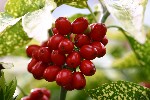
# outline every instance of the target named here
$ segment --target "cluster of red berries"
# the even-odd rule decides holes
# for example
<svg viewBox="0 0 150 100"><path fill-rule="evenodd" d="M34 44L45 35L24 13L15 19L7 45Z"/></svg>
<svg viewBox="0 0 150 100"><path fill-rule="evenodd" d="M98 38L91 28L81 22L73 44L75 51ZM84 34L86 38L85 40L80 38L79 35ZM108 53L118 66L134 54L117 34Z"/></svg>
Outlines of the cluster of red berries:
<svg viewBox="0 0 150 100"><path fill-rule="evenodd" d="M50 100L51 92L48 90L44 88L34 88L36 89L32 89L30 95L25 97L21 98L21 100Z"/></svg>
<svg viewBox="0 0 150 100"><path fill-rule="evenodd" d="M28 56L33 57L28 65L28 71L32 73L35 79L40 79L44 78L46 81L51 82L55 81L58 85L63 87L67 90L71 90L75 89L79 90L84 88L86 84L86 80L84 76L90 76L94 75L96 70L95 65L89 60L93 60L97 57L102 57L105 55L106 51L105 45L109 42L108 41L106 37L106 33L107 29L104 24L100 23L96 23L89 25L89 24L86 18L81 17L70 23L67 18L63 17L59 17L55 22L55 27L51 29L53 34L49 39L40 46L36 45L30 45L26 50ZM75 70L79 67L80 71Z"/></svg>

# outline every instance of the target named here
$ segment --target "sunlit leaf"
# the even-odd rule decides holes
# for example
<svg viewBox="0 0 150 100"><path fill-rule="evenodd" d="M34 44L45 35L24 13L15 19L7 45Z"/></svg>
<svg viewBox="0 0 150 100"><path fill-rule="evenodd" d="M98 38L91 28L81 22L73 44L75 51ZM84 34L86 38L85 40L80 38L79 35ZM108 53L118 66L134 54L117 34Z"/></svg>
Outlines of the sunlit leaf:
<svg viewBox="0 0 150 100"><path fill-rule="evenodd" d="M11 15L15 17L20 17L29 12L30 12L43 8L45 4L45 0L7 0L5 8L5 11Z"/></svg>
<svg viewBox="0 0 150 100"><path fill-rule="evenodd" d="M23 46L29 42L30 40L24 31L21 24L21 19L18 23L13 26L8 28L1 33L0 34L1 34L0 39L0 56L6 55Z"/></svg>
<svg viewBox="0 0 150 100"><path fill-rule="evenodd" d="M26 14L22 17L22 23L24 31L25 31L30 38L33 38L41 42L46 41L48 38L48 28L49 30L52 26L53 20L53 18L50 11L54 9L56 7L55 3L49 3L51 4L47 6L42 9L34 11L35 12L31 12Z"/></svg>
<svg viewBox="0 0 150 100"><path fill-rule="evenodd" d="M87 6L86 2L88 1L86 0L54 0L57 4L57 6L61 6L59 5L65 4L79 8L86 8Z"/></svg>
<svg viewBox="0 0 150 100"><path fill-rule="evenodd" d="M143 44L146 40L146 35L143 29L143 21L145 9L147 2L147 0L104 0L106 5L106 6L111 14L118 20L116 21L119 21L123 29L124 29L130 33L130 35L134 37L138 42Z"/></svg>
<svg viewBox="0 0 150 100"><path fill-rule="evenodd" d="M5 29L7 28L5 27L9 27L8 26L16 24L21 18L14 18L8 14L3 12L0 12L0 32L1 32Z"/></svg>
<svg viewBox="0 0 150 100"><path fill-rule="evenodd" d="M103 85L102 86L95 89L88 90L87 92L93 99L100 100L149 100L150 98L150 89L146 88L135 83L124 81L116 81L118 82L107 83Z"/></svg>

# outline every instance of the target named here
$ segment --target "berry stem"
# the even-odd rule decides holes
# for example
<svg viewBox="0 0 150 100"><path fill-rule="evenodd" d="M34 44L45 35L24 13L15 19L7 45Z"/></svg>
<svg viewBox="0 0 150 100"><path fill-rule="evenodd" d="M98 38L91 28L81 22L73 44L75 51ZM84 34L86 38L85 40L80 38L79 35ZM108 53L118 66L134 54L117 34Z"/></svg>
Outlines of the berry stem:
<svg viewBox="0 0 150 100"><path fill-rule="evenodd" d="M103 15L101 21L101 23L105 23L106 20L110 14L107 10Z"/></svg>
<svg viewBox="0 0 150 100"><path fill-rule="evenodd" d="M23 96L27 96L27 95L19 85L17 85L17 87L21 92L23 95Z"/></svg>
<svg viewBox="0 0 150 100"><path fill-rule="evenodd" d="M89 10L92 15L95 22L97 22L97 20L93 12L92 11L92 10L88 4L88 2L86 2L88 10Z"/></svg>
<svg viewBox="0 0 150 100"><path fill-rule="evenodd" d="M58 100L65 100L66 98L67 90L65 90L62 86L61 88L60 95L60 99Z"/></svg>

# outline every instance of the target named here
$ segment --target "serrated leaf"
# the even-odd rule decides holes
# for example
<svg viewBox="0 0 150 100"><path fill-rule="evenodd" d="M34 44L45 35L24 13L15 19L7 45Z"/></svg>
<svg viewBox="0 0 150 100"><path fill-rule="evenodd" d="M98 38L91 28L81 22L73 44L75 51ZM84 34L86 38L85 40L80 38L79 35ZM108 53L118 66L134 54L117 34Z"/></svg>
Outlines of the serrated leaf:
<svg viewBox="0 0 150 100"><path fill-rule="evenodd" d="M2 69L9 69L13 67L14 65L12 63L8 63L0 62L0 70L2 66Z"/></svg>
<svg viewBox="0 0 150 100"><path fill-rule="evenodd" d="M1 34L0 39L0 56L6 55L12 52L16 49L21 47L28 43L30 40L24 31L21 24L21 20L13 26L8 28L1 33L0 34Z"/></svg>
<svg viewBox="0 0 150 100"><path fill-rule="evenodd" d="M88 1L86 0L54 0L57 4L57 6L61 6L59 5L65 4L79 8L86 8L87 6L86 2Z"/></svg>
<svg viewBox="0 0 150 100"><path fill-rule="evenodd" d="M116 21L119 21L122 26L122 28L129 32L131 36L133 36L138 42L143 44L146 40L146 35L143 29L143 21L145 9L147 2L147 0L104 0L107 8L112 15L118 20Z"/></svg>
<svg viewBox="0 0 150 100"><path fill-rule="evenodd" d="M34 11L34 12L29 13L25 14L22 18L22 23L24 31L25 31L30 38L33 38L41 42L46 41L48 38L48 28L49 30L52 26L52 24L54 20L52 16L50 11L54 9L56 7L55 3L51 2L50 5L48 5L42 9Z"/></svg>
<svg viewBox="0 0 150 100"><path fill-rule="evenodd" d="M24 15L29 12L30 12L43 8L45 4L45 0L7 0L6 6L5 7L5 11L11 15L15 17L20 17Z"/></svg>
<svg viewBox="0 0 150 100"><path fill-rule="evenodd" d="M116 81L118 82L107 83L102 85L102 86L95 89L88 90L87 92L90 96L91 97L94 99L99 100L149 100L150 98L150 89L146 88L135 83L124 81Z"/></svg>
<svg viewBox="0 0 150 100"><path fill-rule="evenodd" d="M0 13L0 32L1 32L9 26L16 24L21 18L14 18L7 13L1 12Z"/></svg>

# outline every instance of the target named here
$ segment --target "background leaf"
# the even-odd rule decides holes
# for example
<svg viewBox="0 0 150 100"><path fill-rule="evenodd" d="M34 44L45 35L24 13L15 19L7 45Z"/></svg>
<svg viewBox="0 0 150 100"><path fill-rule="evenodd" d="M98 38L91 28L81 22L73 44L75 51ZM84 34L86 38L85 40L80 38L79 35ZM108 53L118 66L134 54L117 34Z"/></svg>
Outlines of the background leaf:
<svg viewBox="0 0 150 100"><path fill-rule="evenodd" d="M9 14L2 12L0 12L0 32L1 32L5 29L7 28L5 27L9 27L8 26L16 24L20 19L21 18L16 18L16 19L9 15Z"/></svg>
<svg viewBox="0 0 150 100"><path fill-rule="evenodd" d="M7 0L6 6L5 7L5 11L11 15L15 17L20 17L29 12L30 12L43 8L45 4L45 0Z"/></svg>
<svg viewBox="0 0 150 100"><path fill-rule="evenodd" d="M143 29L143 21L145 9L147 2L147 0L104 0L106 5L106 6L111 14L118 20L116 21L119 21L122 26L122 28L129 32L131 35L132 36L140 43L144 43L146 39L146 35Z"/></svg>
<svg viewBox="0 0 150 100"><path fill-rule="evenodd" d="M146 88L144 88L144 87L134 83L125 81L116 81L118 82L113 82L109 84L109 83L102 85L102 86L95 89L88 90L87 92L93 99L102 100L109 100L107 99L116 100L126 100L124 99L131 100L149 100L150 98L150 89Z"/></svg>
<svg viewBox="0 0 150 100"><path fill-rule="evenodd" d="M86 8L87 6L86 2L88 1L86 0L54 0L57 4L57 6L61 6L59 5L65 4L79 8Z"/></svg>
<svg viewBox="0 0 150 100"><path fill-rule="evenodd" d="M31 39L30 40L24 31L21 24L21 19L18 23L13 26L8 28L1 33L2 34L0 38L0 56L3 56L8 54L14 51L14 50L19 48L23 46L28 43Z"/></svg>
<svg viewBox="0 0 150 100"><path fill-rule="evenodd" d="M5 69L9 69L13 67L13 64L12 63L8 63L0 62L0 67L4 68Z"/></svg>

